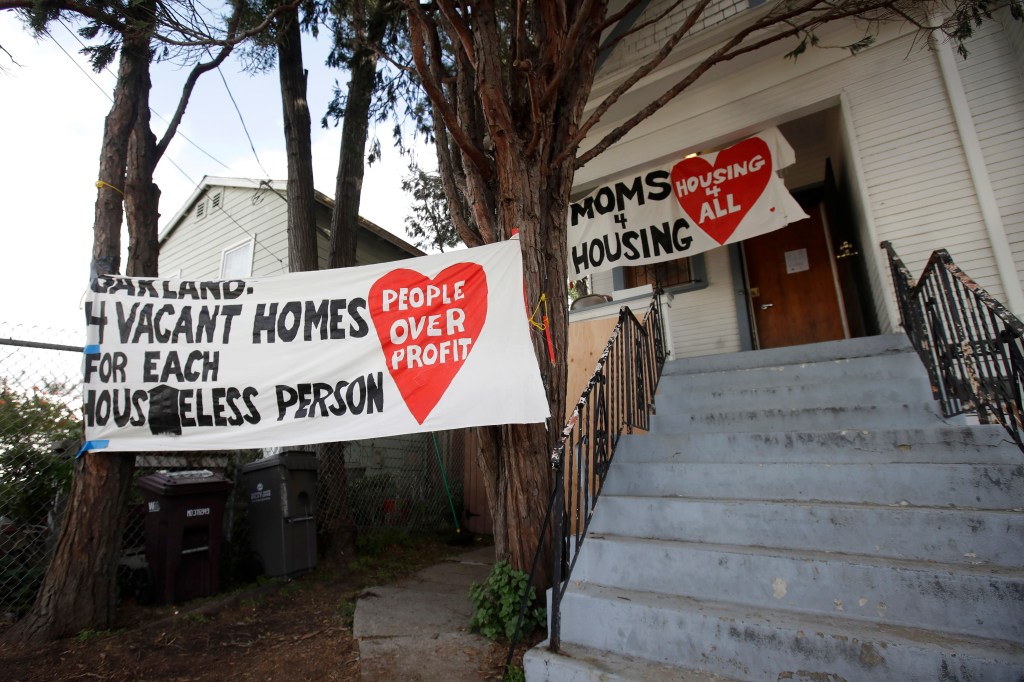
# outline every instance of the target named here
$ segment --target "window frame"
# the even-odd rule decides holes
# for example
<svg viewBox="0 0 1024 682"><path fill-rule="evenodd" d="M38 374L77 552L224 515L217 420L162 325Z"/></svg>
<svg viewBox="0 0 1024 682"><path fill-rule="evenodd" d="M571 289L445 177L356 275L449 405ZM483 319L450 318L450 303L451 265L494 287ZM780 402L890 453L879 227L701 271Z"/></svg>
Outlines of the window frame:
<svg viewBox="0 0 1024 682"><path fill-rule="evenodd" d="M255 248L255 234L252 237L236 243L223 249L221 254L220 267L220 275L221 279L234 279L251 277L253 269ZM225 273L226 260L229 254L247 247L249 252L247 273L236 276L232 275L230 276Z"/></svg>

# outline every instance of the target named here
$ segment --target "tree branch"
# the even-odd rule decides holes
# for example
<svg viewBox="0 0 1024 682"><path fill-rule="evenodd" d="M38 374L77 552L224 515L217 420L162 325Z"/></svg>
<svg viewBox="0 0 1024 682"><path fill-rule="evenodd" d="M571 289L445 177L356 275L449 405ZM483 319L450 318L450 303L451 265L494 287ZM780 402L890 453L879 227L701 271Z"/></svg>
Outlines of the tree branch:
<svg viewBox="0 0 1024 682"><path fill-rule="evenodd" d="M182 88L182 92L176 109L164 133L156 147L155 158L157 162L161 159L174 136L179 126L189 102L191 95L200 76L207 72L219 67L227 58L233 49L234 43L223 46L218 54L208 62L197 64L190 72ZM227 29L227 35L232 36L236 34L241 18L242 4L239 0L235 0L233 13L229 19Z"/></svg>
<svg viewBox="0 0 1024 682"><path fill-rule="evenodd" d="M695 24L712 0L700 0L689 13L685 20L652 58L638 68L625 80L610 93L579 128L576 133L569 141L566 147L556 158L556 163L560 161L565 155L572 154L588 133L623 94L629 91L637 82L650 73L665 60L675 47Z"/></svg>
<svg viewBox="0 0 1024 682"><path fill-rule="evenodd" d="M47 9L63 12L72 12L93 20L105 26L118 33L123 33L126 29L126 25L117 19L117 15L110 12L107 6L103 11L96 6L75 0L64 0L48 3ZM10 9L19 10L28 10L37 6L39 0L0 0L0 11Z"/></svg>
<svg viewBox="0 0 1024 682"><path fill-rule="evenodd" d="M812 16L802 23L738 49L734 49L753 33L788 21L813 11L816 6L821 4L820 0L810 0L801 7L779 14L771 13L739 32L696 66L682 79L660 96L601 139L599 143L575 160L577 170L621 139L639 123L657 111L688 87L715 64L722 63L765 46L833 21L883 9L891 9L891 0L882 0L845 5L845 9L831 4L826 11ZM570 145L562 154L572 154L575 147ZM581 138L578 134L572 144L578 145Z"/></svg>
<svg viewBox="0 0 1024 682"><path fill-rule="evenodd" d="M575 52L575 46L584 27L589 24L590 15L594 5L593 0L584 0L562 44L563 58L557 61L558 68L552 76L549 82L540 105L541 108L549 106L556 93L561 82L575 65L575 60L566 58L563 56Z"/></svg>
<svg viewBox="0 0 1024 682"><path fill-rule="evenodd" d="M638 6L643 2L650 0L629 0L620 11L605 18L603 22L597 30L602 32L615 25L624 18Z"/></svg>
<svg viewBox="0 0 1024 682"><path fill-rule="evenodd" d="M492 173L485 157L461 127L458 118L448 102L442 87L443 71L440 54L441 50L436 24L421 8L416 0L404 0L409 13L410 44L412 49L414 62L422 84L451 138L485 178L491 177ZM430 43L429 63L425 48L429 37Z"/></svg>
<svg viewBox="0 0 1024 682"><path fill-rule="evenodd" d="M450 0L437 0L437 5L456 33L459 43L465 52L470 63L475 67L476 63L472 34L453 5Z"/></svg>

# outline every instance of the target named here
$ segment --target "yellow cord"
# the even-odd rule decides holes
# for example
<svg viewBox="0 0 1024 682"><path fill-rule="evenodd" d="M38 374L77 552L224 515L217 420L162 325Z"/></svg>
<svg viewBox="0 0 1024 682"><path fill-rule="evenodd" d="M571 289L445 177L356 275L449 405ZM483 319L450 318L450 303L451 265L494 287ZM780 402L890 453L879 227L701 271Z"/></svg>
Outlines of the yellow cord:
<svg viewBox="0 0 1024 682"><path fill-rule="evenodd" d="M544 305L545 317L547 313L546 295L542 293L538 302L531 314L529 318L529 322L531 326L540 331L544 331L546 326L534 320L542 304Z"/></svg>
<svg viewBox="0 0 1024 682"><path fill-rule="evenodd" d="M123 191L112 185L102 180L97 180L95 184L97 189L101 189L105 187L112 189L116 191L124 197Z"/></svg>

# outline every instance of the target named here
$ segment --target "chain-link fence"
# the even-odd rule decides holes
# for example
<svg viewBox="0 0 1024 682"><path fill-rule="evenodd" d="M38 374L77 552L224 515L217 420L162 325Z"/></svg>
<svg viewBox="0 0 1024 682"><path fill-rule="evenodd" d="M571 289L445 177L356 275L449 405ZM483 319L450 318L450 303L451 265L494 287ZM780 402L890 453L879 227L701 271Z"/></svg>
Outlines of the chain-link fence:
<svg viewBox="0 0 1024 682"><path fill-rule="evenodd" d="M64 497L69 489L73 460L81 441L81 351L76 334L0 323L0 616L11 620L32 605L59 528ZM462 430L429 434L415 434L310 448L319 453L318 524L327 528L338 520L363 532L384 527L421 531L449 529L462 522L465 440ZM164 470L208 469L234 482L225 511L225 544L222 585L255 578L251 560L243 466L274 451L238 451L138 455L136 462L136 478ZM126 514L119 575L123 593L139 595L147 588L144 526L146 510L139 487L133 486Z"/></svg>
<svg viewBox="0 0 1024 682"><path fill-rule="evenodd" d="M72 345L77 339L51 330L0 324L0 613L9 618L24 611L33 601L59 527L63 499L71 476L71 461L81 439L80 347Z"/></svg>

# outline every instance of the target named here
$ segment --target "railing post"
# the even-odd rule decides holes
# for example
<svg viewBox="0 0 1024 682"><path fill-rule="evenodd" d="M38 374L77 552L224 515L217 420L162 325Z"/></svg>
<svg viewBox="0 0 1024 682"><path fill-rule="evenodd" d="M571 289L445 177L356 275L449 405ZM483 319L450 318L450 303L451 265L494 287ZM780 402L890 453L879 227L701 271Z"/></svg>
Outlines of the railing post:
<svg viewBox="0 0 1024 682"><path fill-rule="evenodd" d="M553 521L552 538L553 548L552 555L553 559L549 635L549 650L557 654L560 648L560 611L562 572L564 557L564 485L563 464L565 451L564 444L559 444L552 455L552 464L555 474L555 493L553 507Z"/></svg>

